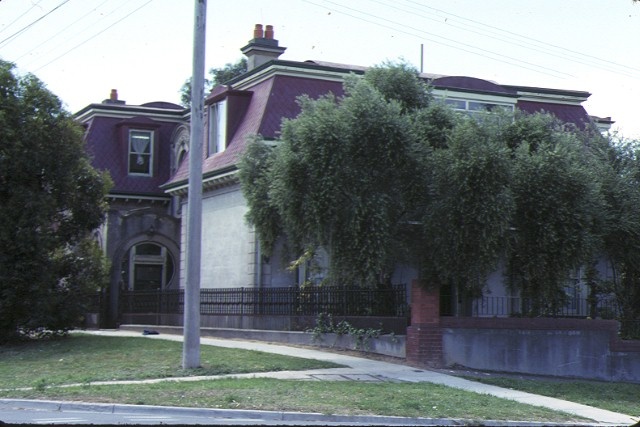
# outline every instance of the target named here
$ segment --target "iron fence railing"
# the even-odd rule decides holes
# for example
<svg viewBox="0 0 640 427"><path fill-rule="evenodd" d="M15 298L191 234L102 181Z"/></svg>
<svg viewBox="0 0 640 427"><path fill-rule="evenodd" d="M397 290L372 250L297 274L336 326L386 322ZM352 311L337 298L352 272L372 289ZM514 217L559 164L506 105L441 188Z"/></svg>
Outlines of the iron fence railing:
<svg viewBox="0 0 640 427"><path fill-rule="evenodd" d="M541 302L537 300L527 298L502 296L498 297L486 296L474 299L461 304L456 309L449 295L443 294L441 298L441 315L446 316L458 315L476 317L535 317L558 318L597 318L618 320L620 324L620 336L625 339L640 339L640 320L629 320L625 318L624 313L618 302L613 298L602 297L598 299L580 298L567 298L557 301Z"/></svg>
<svg viewBox="0 0 640 427"><path fill-rule="evenodd" d="M338 316L361 316L404 317L408 316L407 294L405 285L398 285L388 288L322 287L227 288L215 289L201 289L200 294L200 313L206 315L251 315L316 316L320 314L330 314ZM161 291L124 291L120 293L120 312L125 313L145 313L182 314L184 309L184 290L163 290Z"/></svg>
<svg viewBox="0 0 640 427"><path fill-rule="evenodd" d="M602 299L596 300L576 298L568 298L558 301L541 302L530 298L512 297L503 296L499 297L484 296L471 301L468 315L475 316L496 316L501 317L508 316L513 317L517 316L554 317L585 317L614 319L620 317L620 311L616 302L611 299Z"/></svg>

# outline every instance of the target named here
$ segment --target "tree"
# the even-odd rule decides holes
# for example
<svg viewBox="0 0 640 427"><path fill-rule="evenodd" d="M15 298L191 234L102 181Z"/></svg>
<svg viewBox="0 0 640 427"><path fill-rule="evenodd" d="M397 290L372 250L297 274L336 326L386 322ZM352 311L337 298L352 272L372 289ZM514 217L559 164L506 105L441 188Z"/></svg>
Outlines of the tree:
<svg viewBox="0 0 640 427"><path fill-rule="evenodd" d="M640 296L640 285L640 251L636 244L640 229L640 169L636 146L631 154L614 149L595 129L578 130L558 121L552 115L498 112L479 112L471 116L456 114L443 103L432 100L414 71L403 64L372 68L361 78L352 76L346 80L344 98L329 94L316 100L302 96L300 116L283 122L281 140L252 144L240 165L240 181L249 206L248 221L255 227L266 254L272 249L278 237L284 235L292 248L292 258L307 256L320 246L329 253L331 281L341 283L373 284L388 276L398 262L408 262L419 267L424 284L451 290L459 302L482 295L488 275L502 267L509 285L533 303L529 311L535 315L560 307L566 296L564 290L574 269L587 265L603 253L611 257L621 277L620 283L626 294Z"/></svg>
<svg viewBox="0 0 640 427"><path fill-rule="evenodd" d="M211 68L209 71L211 78L205 80L205 92L210 92L212 88L220 84L223 84L232 79L243 74L247 71L247 58L242 58L235 63L227 63L224 67L218 68ZM186 107L190 106L191 100L191 78L188 78L182 86L180 91L181 95L181 104Z"/></svg>
<svg viewBox="0 0 640 427"><path fill-rule="evenodd" d="M85 152L81 128L62 107L59 99L45 88L34 75L16 76L12 64L0 60L0 216L3 220L0 229L0 341L10 339L18 334L44 328L62 332L77 324L83 312L86 293L96 289L104 272L104 264L89 234L102 223L105 210L105 196L109 179L93 169Z"/></svg>
<svg viewBox="0 0 640 427"><path fill-rule="evenodd" d="M612 279L608 282L599 277L595 280L596 292L604 294L611 292L615 295L623 320L640 320L640 247L638 243L640 239L640 142L631 140L619 139L615 136L596 139L600 143L598 152L601 160L602 191L606 208L606 222L602 232L603 243L601 252L605 255L612 268Z"/></svg>
<svg viewBox="0 0 640 427"><path fill-rule="evenodd" d="M481 124L476 118L463 117L449 134L446 147L437 148L424 164L431 172L429 180L422 185L431 193L430 203L421 212L421 230L423 237L420 250L423 275L432 286L441 287L444 294L451 294L453 301L462 302L481 295L488 275L497 269L499 262L506 252L504 244L510 232L515 203L510 185L513 178L512 162L508 151L500 137L498 122L485 121Z"/></svg>
<svg viewBox="0 0 640 427"><path fill-rule="evenodd" d="M266 253L270 252L275 237L282 231L292 249L293 259L322 247L329 255L329 280L333 283L360 285L378 283L388 277L394 266L407 251L407 239L413 232L410 225L426 196L421 185L425 180L420 161L429 149L428 145L416 143L423 129L416 126L415 114L429 105L428 87L419 81L416 71L402 64L385 68L375 67L362 78L351 76L345 82L345 95L342 99L330 94L316 100L303 97L299 100L301 112L297 118L284 121L282 128L282 137L275 148L251 147L240 166L240 177L250 208L247 220L255 225ZM396 87L389 79L411 85L411 93L400 95L384 88ZM377 85L383 82L382 91Z"/></svg>
<svg viewBox="0 0 640 427"><path fill-rule="evenodd" d="M581 138L579 132L566 129L564 125L552 116L544 114L522 115L506 130L507 144L513 151L513 180L511 187L516 203L512 223L514 231L511 237L507 262L508 279L511 285L532 301L531 314L538 314L548 310L553 311L564 303L565 298L564 287L568 285L572 271L587 264L595 257L600 246L600 233L605 221L604 212L605 206L601 194L601 177L598 173L597 160Z"/></svg>

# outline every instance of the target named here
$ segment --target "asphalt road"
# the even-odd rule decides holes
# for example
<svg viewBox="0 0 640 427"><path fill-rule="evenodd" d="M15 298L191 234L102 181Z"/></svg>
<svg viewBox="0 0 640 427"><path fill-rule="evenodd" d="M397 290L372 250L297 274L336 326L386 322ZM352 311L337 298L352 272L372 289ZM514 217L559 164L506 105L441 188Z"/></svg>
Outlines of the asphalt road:
<svg viewBox="0 0 640 427"><path fill-rule="evenodd" d="M284 412L200 409L130 405L97 404L65 402L0 399L0 421L9 424L60 425L181 425L294 425L307 426L322 425L339 426L354 425L419 426L464 425L460 420L390 417L360 416L340 416L306 413ZM500 422L496 425L514 425L516 424Z"/></svg>

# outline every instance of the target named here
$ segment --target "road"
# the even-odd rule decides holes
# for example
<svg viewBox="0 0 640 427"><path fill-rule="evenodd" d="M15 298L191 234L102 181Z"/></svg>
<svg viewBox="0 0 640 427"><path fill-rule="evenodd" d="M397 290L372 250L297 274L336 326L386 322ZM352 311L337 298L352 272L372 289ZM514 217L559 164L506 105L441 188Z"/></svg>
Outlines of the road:
<svg viewBox="0 0 640 427"><path fill-rule="evenodd" d="M0 421L9 424L60 425L178 425L292 425L308 426L321 425L337 426L372 425L414 426L462 425L461 421L439 419L360 416L339 416L285 412L199 409L129 405L94 404L81 403L0 399ZM510 423L499 423L503 425Z"/></svg>

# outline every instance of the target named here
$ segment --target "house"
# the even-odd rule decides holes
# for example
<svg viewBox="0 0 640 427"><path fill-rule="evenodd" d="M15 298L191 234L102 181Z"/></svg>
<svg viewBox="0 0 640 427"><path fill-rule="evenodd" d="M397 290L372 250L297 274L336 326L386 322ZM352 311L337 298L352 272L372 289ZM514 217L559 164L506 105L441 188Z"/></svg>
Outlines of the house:
<svg viewBox="0 0 640 427"><path fill-rule="evenodd" d="M76 113L75 117L85 128L86 146L95 168L109 172L114 185L108 194L109 207L104 224L97 232L97 237L105 253L111 261L110 289L111 307L108 324L116 322L118 294L121 290L151 290L178 288L179 284L177 272L180 260L180 219L176 212L177 202L159 187L174 175L180 160L188 148L188 111L178 105L162 102L154 102L138 106L128 105L118 98L117 90L112 90L109 98L98 104L91 104Z"/></svg>
<svg viewBox="0 0 640 427"><path fill-rule="evenodd" d="M214 89L205 101L205 140L203 146L202 259L201 288L275 287L296 285L309 275L303 268L296 272L287 271L278 250L269 258L262 256L255 232L245 221L247 206L237 178L237 163L252 137L258 135L266 139L278 139L282 118L294 118L300 110L295 98L304 94L316 99L329 92L343 95L342 81L350 73L362 74L367 68L319 61L292 61L279 59L285 50L274 37L273 27L256 25L252 39L241 50L247 58L248 72ZM136 106L127 105L114 94L101 104L92 104L76 114L77 119L85 125L87 144L96 167L111 172L115 185L109 195L110 211L101 234L103 246L113 264L111 281L112 317L116 315L118 290L143 290L184 288L186 221L181 221L181 214L187 211L188 169L189 112L178 105L157 102ZM472 114L497 107L509 110L520 109L527 112L545 111L579 127L597 125L604 129L612 123L610 118L591 118L582 105L590 96L589 92L506 85L467 76L445 76L425 73L421 76L432 85L434 95L461 112ZM394 281L408 283L416 276L411 269L398 269ZM507 291L496 282L496 295Z"/></svg>

